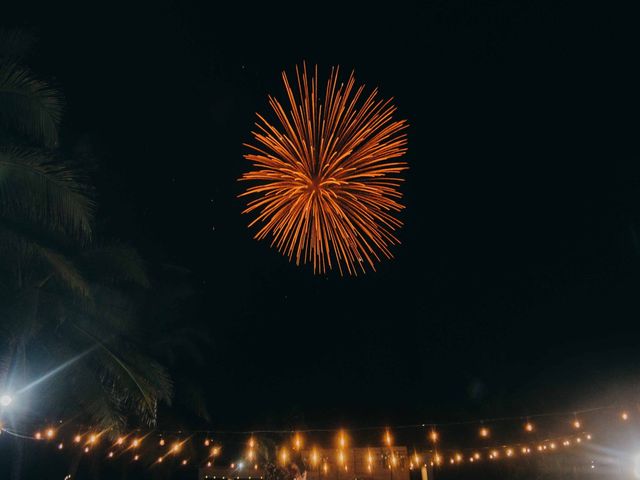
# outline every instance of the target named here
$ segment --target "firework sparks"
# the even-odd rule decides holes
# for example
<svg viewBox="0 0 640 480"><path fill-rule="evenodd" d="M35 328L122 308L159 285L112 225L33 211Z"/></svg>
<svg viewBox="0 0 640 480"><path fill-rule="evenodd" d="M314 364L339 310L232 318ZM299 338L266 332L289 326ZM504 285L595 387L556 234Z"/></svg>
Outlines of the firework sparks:
<svg viewBox="0 0 640 480"><path fill-rule="evenodd" d="M255 213L256 217L249 226L260 225L255 237L259 241L271 236L273 246L297 264L313 263L314 273L324 273L336 265L341 273L357 275L358 271L366 272L366 264L373 270L382 257L393 258L389 246L399 243L394 233L403 223L394 215L404 208L399 202L402 194L397 190L402 181L401 174L408 165L399 159L406 151L406 120L393 121L396 109L389 100L379 100L376 88L364 99L364 86L356 87L353 72L345 83L339 83L339 68L332 69L323 93L319 88L317 66L313 77L309 78L305 64L301 70L296 68L296 89L292 88L285 71L282 75L289 105L288 110L274 97L269 96L269 103L280 125L275 126L259 114L253 144L245 144L252 151L244 156L251 162L253 169L239 179L257 182L240 196L255 195L243 213Z"/></svg>

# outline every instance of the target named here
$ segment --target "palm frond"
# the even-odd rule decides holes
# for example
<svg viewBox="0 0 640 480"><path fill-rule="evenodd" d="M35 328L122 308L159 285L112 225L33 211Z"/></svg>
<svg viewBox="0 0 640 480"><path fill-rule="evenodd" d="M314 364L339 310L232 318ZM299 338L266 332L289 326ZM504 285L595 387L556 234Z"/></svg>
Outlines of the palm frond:
<svg viewBox="0 0 640 480"><path fill-rule="evenodd" d="M53 232L72 235L77 239L84 240L91 238L94 203L88 196L89 189L81 173L43 151L11 147L0 147L0 215L45 226Z"/></svg>
<svg viewBox="0 0 640 480"><path fill-rule="evenodd" d="M151 284L143 261L136 249L125 243L115 242L88 249L81 252L80 259L85 266L89 275L93 274L102 284L129 284L145 288L149 288Z"/></svg>
<svg viewBox="0 0 640 480"><path fill-rule="evenodd" d="M62 119L65 103L61 92L47 83L35 77L27 68L12 62L6 61L0 64L0 121L9 128L13 128L48 147L56 146L58 142L59 130Z"/></svg>

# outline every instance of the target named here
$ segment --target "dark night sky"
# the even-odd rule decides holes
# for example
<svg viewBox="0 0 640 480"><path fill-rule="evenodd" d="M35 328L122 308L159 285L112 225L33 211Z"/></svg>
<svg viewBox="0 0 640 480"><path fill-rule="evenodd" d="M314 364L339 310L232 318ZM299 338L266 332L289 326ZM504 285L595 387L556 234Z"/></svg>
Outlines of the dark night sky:
<svg viewBox="0 0 640 480"><path fill-rule="evenodd" d="M35 69L58 80L69 101L64 140L90 139L104 164L100 182L100 220L105 232L133 243L150 262L170 261L191 269L198 292L183 321L210 333L214 341L205 365L183 370L204 384L216 427L284 426L301 417L310 425L356 425L455 419L591 406L637 391L640 368L637 334L640 263L632 231L640 232L640 182L624 165L632 159L620 142L631 130L624 125L626 87L631 86L623 47L631 36L622 26L612 36L610 23L625 12L591 10L587 3L496 1L472 2L430 1L419 8L394 5L383 11L314 4L313 11L287 10L270 1L258 9L241 3L218 10L212 2L156 2L149 7L57 3L36 9L23 5L6 17L8 24L36 27L41 41L32 63ZM279 72L305 60L325 71L336 63L346 70L355 69L358 80L391 97L410 124L405 222L395 259L365 277L314 276L309 268L296 268L266 244L253 241L241 213L238 178L249 166L242 157L256 111L267 112L266 94L282 94Z"/></svg>

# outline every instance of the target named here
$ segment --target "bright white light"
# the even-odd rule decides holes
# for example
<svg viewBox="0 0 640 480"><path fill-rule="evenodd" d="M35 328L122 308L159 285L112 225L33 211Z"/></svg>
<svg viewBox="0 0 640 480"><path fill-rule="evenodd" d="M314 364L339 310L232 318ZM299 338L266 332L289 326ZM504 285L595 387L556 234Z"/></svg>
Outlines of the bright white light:
<svg viewBox="0 0 640 480"><path fill-rule="evenodd" d="M5 394L0 397L0 405L3 407L7 407L11 404L13 400L11 396L7 394Z"/></svg>
<svg viewBox="0 0 640 480"><path fill-rule="evenodd" d="M243 462L239 462L238 465L238 469L240 470L242 469L244 465Z"/></svg>

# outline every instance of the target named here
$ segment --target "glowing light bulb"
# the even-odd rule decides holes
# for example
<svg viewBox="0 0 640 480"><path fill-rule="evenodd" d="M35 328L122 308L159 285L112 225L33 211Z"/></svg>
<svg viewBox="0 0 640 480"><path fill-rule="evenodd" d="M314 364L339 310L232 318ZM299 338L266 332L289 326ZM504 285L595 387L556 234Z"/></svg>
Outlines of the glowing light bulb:
<svg viewBox="0 0 640 480"><path fill-rule="evenodd" d="M578 437L576 440L577 443L581 443L581 438Z"/></svg>
<svg viewBox="0 0 640 480"><path fill-rule="evenodd" d="M591 440L591 438L592 438L590 434L587 434L586 437L587 440Z"/></svg>
<svg viewBox="0 0 640 480"><path fill-rule="evenodd" d="M74 438L74 442L76 443L80 443L82 437L80 436L82 435L76 435Z"/></svg>
<svg viewBox="0 0 640 480"><path fill-rule="evenodd" d="M581 428L581 422L579 420L575 420L573 423L573 427L577 429Z"/></svg>
<svg viewBox="0 0 640 480"><path fill-rule="evenodd" d="M341 448L344 448L346 445L346 440L344 431L341 430L339 436L339 443Z"/></svg>
<svg viewBox="0 0 640 480"><path fill-rule="evenodd" d="M525 431L530 432L532 432L534 429L534 425L532 423L528 422L527 422L524 427Z"/></svg>
<svg viewBox="0 0 640 480"><path fill-rule="evenodd" d="M49 428L48 430L47 428L46 434L47 438L51 439L52 438L54 437L55 433L55 431L53 429Z"/></svg>
<svg viewBox="0 0 640 480"><path fill-rule="evenodd" d="M140 457L137 453L136 455L134 455L133 459L134 461L138 461Z"/></svg>
<svg viewBox="0 0 640 480"><path fill-rule="evenodd" d="M108 458L113 458L114 454L111 450L109 453L108 451Z"/></svg>
<svg viewBox="0 0 640 480"><path fill-rule="evenodd" d="M84 450L85 453L88 453L90 451L89 447L85 447Z"/></svg>
<svg viewBox="0 0 640 480"><path fill-rule="evenodd" d="M213 447L211 450L211 456L213 456L214 457L218 455L220 450L219 447Z"/></svg>
<svg viewBox="0 0 640 480"><path fill-rule="evenodd" d="M623 421L627 421L629 418L629 416L627 412L622 412L621 417L621 418Z"/></svg>
<svg viewBox="0 0 640 480"><path fill-rule="evenodd" d="M181 447L180 443L177 442L173 444L172 449L171 447L172 452L176 453L180 451Z"/></svg>
<svg viewBox="0 0 640 480"><path fill-rule="evenodd" d="M210 441L207 437L204 441L204 446L208 446L207 447L210 445Z"/></svg>
<svg viewBox="0 0 640 480"><path fill-rule="evenodd" d="M392 438L390 433L388 429L385 433L385 444L390 447L392 444Z"/></svg>
<svg viewBox="0 0 640 480"><path fill-rule="evenodd" d="M556 444L552 442L550 445L549 445L551 449L555 449L556 448Z"/></svg>
<svg viewBox="0 0 640 480"><path fill-rule="evenodd" d="M485 427L482 427L479 431L479 433L480 437L487 438L489 435L489 429Z"/></svg>
<svg viewBox="0 0 640 480"><path fill-rule="evenodd" d="M42 438L42 434L40 432L36 432L34 435L34 437L36 440L40 440Z"/></svg>
<svg viewBox="0 0 640 480"><path fill-rule="evenodd" d="M328 472L328 465L329 464L325 463L323 465L323 472L326 473Z"/></svg>
<svg viewBox="0 0 640 480"><path fill-rule="evenodd" d="M131 445L133 448L137 448L139 445L140 444L140 440L138 439L133 439Z"/></svg>
<svg viewBox="0 0 640 480"><path fill-rule="evenodd" d="M5 407L6 407L10 406L13 401L13 398L8 394L3 394L0 398L0 406Z"/></svg>
<svg viewBox="0 0 640 480"><path fill-rule="evenodd" d="M491 454L493 455L493 458L498 458L499 456L499 452L495 450L493 450Z"/></svg>
<svg viewBox="0 0 640 480"><path fill-rule="evenodd" d="M125 441L124 437L119 437L116 442L117 445L123 445L124 443L124 439Z"/></svg>
<svg viewBox="0 0 640 480"><path fill-rule="evenodd" d="M438 441L438 432L434 429L430 432L429 436L430 440L434 443Z"/></svg>
<svg viewBox="0 0 640 480"><path fill-rule="evenodd" d="M288 458L288 453L286 449L284 448L283 448L280 453L280 456L282 463L286 463Z"/></svg>
<svg viewBox="0 0 640 480"><path fill-rule="evenodd" d="M527 449L526 447L522 447L521 451L524 455L525 454L527 453Z"/></svg>
<svg viewBox="0 0 640 480"><path fill-rule="evenodd" d="M315 448L312 450L311 457L311 462L313 466L317 465L318 461L318 453L316 449Z"/></svg>
<svg viewBox="0 0 640 480"><path fill-rule="evenodd" d="M458 454L455 455L456 462L457 460L458 462L462 461L462 455L458 453Z"/></svg>
<svg viewBox="0 0 640 480"><path fill-rule="evenodd" d="M185 466L183 465L187 465L188 461L185 459L182 460L182 465Z"/></svg>
<svg viewBox="0 0 640 480"><path fill-rule="evenodd" d="M164 446L166 444L165 439L161 438L159 441L159 445L162 446Z"/></svg>
<svg viewBox="0 0 640 480"><path fill-rule="evenodd" d="M506 450L506 454L509 458L510 457L513 455L513 450L510 448Z"/></svg>
<svg viewBox="0 0 640 480"><path fill-rule="evenodd" d="M59 443L58 445L58 449L61 450L65 447L64 446L63 443Z"/></svg>
<svg viewBox="0 0 640 480"><path fill-rule="evenodd" d="M161 455L160 457L158 457L157 461L158 463L162 463L164 459L163 458Z"/></svg>
<svg viewBox="0 0 640 480"><path fill-rule="evenodd" d="M97 436L92 434L93 435L90 435L89 439L89 443L93 444L94 443L96 442L97 438Z"/></svg>
<svg viewBox="0 0 640 480"><path fill-rule="evenodd" d="M481 457L479 453L477 452L475 452L473 456L476 460L479 460Z"/></svg>
<svg viewBox="0 0 640 480"><path fill-rule="evenodd" d="M210 461L207 462L207 467L211 467L212 466L212 462Z"/></svg>
<svg viewBox="0 0 640 480"><path fill-rule="evenodd" d="M296 433L294 439L294 446L296 450L299 450L302 446L302 439L299 433Z"/></svg>

